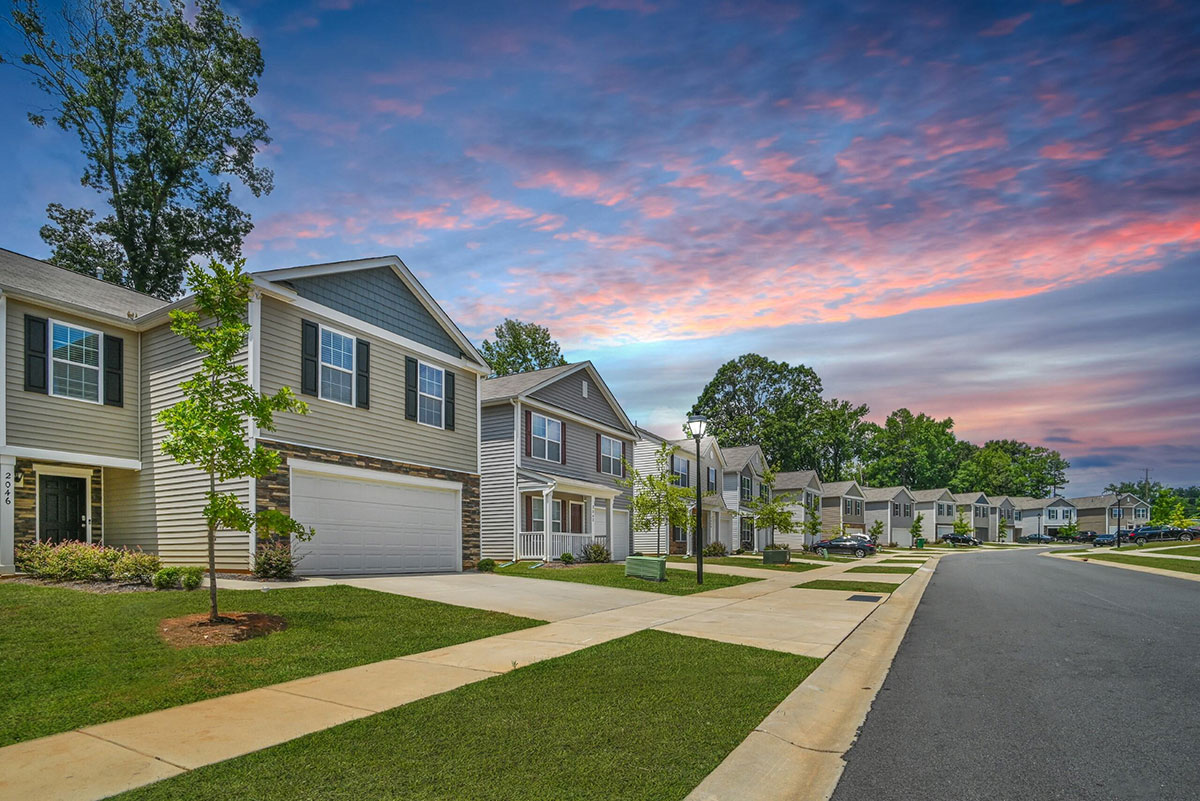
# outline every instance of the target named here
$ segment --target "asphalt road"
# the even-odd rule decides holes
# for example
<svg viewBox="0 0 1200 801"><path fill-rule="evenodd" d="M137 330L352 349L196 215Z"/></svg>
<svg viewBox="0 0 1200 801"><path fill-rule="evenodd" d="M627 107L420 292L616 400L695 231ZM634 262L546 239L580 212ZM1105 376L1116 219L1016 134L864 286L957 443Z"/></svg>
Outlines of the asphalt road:
<svg viewBox="0 0 1200 801"><path fill-rule="evenodd" d="M1026 550L942 558L854 747L846 754L847 766L832 801L950 801L1034 799L1196 801L1200 789L1200 582L1046 558Z"/></svg>

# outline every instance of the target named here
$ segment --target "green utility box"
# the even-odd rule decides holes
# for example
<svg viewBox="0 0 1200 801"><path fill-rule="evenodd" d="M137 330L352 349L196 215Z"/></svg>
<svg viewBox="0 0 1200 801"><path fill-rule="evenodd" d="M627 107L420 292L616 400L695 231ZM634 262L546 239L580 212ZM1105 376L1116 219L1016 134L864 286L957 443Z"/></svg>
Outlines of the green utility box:
<svg viewBox="0 0 1200 801"><path fill-rule="evenodd" d="M790 549L769 549L763 551L763 564L790 564Z"/></svg>
<svg viewBox="0 0 1200 801"><path fill-rule="evenodd" d="M666 581L666 557L628 556L625 561L625 576L655 581Z"/></svg>
<svg viewBox="0 0 1200 801"><path fill-rule="evenodd" d="M923 549L926 542L925 538L921 537L917 537L915 540L915 545L917 550Z"/></svg>

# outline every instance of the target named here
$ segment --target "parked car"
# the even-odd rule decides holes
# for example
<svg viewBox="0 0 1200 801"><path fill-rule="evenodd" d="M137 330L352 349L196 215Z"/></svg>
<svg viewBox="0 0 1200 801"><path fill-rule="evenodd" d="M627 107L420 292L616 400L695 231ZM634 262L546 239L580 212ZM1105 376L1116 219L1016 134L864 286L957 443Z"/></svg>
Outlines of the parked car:
<svg viewBox="0 0 1200 801"><path fill-rule="evenodd" d="M1097 535L1097 531L1080 531L1077 536L1077 540L1081 542L1092 542Z"/></svg>
<svg viewBox="0 0 1200 801"><path fill-rule="evenodd" d="M977 546L981 544L980 541L971 535L956 534L952 533L942 537L942 542L948 542L957 545Z"/></svg>
<svg viewBox="0 0 1200 801"><path fill-rule="evenodd" d="M1056 541L1056 538L1047 534L1041 533L1035 533L1019 537L1017 542L1032 543L1052 543Z"/></svg>
<svg viewBox="0 0 1200 801"><path fill-rule="evenodd" d="M819 552L823 549L829 553L836 553L849 554L859 558L875 554L877 549L868 541L853 536L843 536L820 541L813 546L814 551Z"/></svg>
<svg viewBox="0 0 1200 801"><path fill-rule="evenodd" d="M1092 547L1115 546L1117 538L1115 534L1109 533L1102 533L1095 536L1092 541Z"/></svg>
<svg viewBox="0 0 1200 801"><path fill-rule="evenodd" d="M1189 530L1166 526L1149 525L1136 528L1128 535L1129 539L1139 545L1143 545L1148 542L1181 540L1190 541L1194 536Z"/></svg>

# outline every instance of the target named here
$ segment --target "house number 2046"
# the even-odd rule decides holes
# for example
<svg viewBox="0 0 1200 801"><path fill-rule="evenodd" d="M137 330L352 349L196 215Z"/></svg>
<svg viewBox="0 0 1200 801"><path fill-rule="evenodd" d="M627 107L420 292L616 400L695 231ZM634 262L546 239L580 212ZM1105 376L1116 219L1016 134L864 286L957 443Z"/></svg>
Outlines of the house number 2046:
<svg viewBox="0 0 1200 801"><path fill-rule="evenodd" d="M3 477L3 502L5 506L12 506L13 478L13 474L11 470L5 470Z"/></svg>

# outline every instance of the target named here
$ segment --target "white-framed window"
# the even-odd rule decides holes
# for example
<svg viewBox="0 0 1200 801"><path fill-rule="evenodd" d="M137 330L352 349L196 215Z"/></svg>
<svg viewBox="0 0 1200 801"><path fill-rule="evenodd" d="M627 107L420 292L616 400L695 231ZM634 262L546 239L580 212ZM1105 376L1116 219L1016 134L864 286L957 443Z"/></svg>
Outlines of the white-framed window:
<svg viewBox="0 0 1200 801"><path fill-rule="evenodd" d="M912 505L907 503L903 505L903 517L912 517Z"/></svg>
<svg viewBox="0 0 1200 801"><path fill-rule="evenodd" d="M1070 520L1072 515L1071 514L1071 510L1068 508L1061 509L1062 520Z"/></svg>
<svg viewBox="0 0 1200 801"><path fill-rule="evenodd" d="M742 476L740 482L741 500L748 501L752 499L752 479L746 476Z"/></svg>
<svg viewBox="0 0 1200 801"><path fill-rule="evenodd" d="M583 398L588 398L588 393L589 391L587 379L583 379L581 386L581 393Z"/></svg>
<svg viewBox="0 0 1200 801"><path fill-rule="evenodd" d="M849 515L853 513L853 503L851 499L847 498L844 501L844 514Z"/></svg>
<svg viewBox="0 0 1200 801"><path fill-rule="evenodd" d="M622 443L616 439L601 435L600 444L601 449L600 458L600 465L602 473L614 476L622 476Z"/></svg>
<svg viewBox="0 0 1200 801"><path fill-rule="evenodd" d="M1121 509L1118 507L1111 507L1111 517L1115 519L1119 519L1122 515L1121 514Z"/></svg>
<svg viewBox="0 0 1200 801"><path fill-rule="evenodd" d="M1135 519L1147 519L1149 515L1149 509L1142 507L1134 507L1134 515Z"/></svg>
<svg viewBox="0 0 1200 801"><path fill-rule="evenodd" d="M320 398L350 406L354 406L354 376L355 338L321 325L320 330Z"/></svg>
<svg viewBox="0 0 1200 801"><path fill-rule="evenodd" d="M444 381L445 375L442 369L423 362L419 362L418 369L418 422L422 424L437 428L444 428L444 394L445 390Z"/></svg>
<svg viewBox="0 0 1200 801"><path fill-rule="evenodd" d="M531 499L531 531L543 531L545 523L545 502L543 497L536 496ZM562 500L553 500L551 504L552 517L551 522L551 532L562 532Z"/></svg>
<svg viewBox="0 0 1200 801"><path fill-rule="evenodd" d="M893 501L892 508L892 515L897 517L901 516L901 504Z"/></svg>
<svg viewBox="0 0 1200 801"><path fill-rule="evenodd" d="M672 465L673 485L681 487L690 487L689 476L690 464L687 459L676 455L672 455Z"/></svg>
<svg viewBox="0 0 1200 801"><path fill-rule="evenodd" d="M554 462L561 462L562 450L562 429L561 422L537 413L531 413L531 447L532 455L536 458Z"/></svg>
<svg viewBox="0 0 1200 801"><path fill-rule="evenodd" d="M1019 522L1022 518L1021 516L1022 514L1020 510L1015 510L1014 513L1014 519Z"/></svg>
<svg viewBox="0 0 1200 801"><path fill-rule="evenodd" d="M101 384L100 353L102 337L101 332L50 319L51 337L51 370L50 395L95 403L101 403Z"/></svg>
<svg viewBox="0 0 1200 801"><path fill-rule="evenodd" d="M853 515L862 515L863 511L862 505L862 501L857 499L853 501L854 508Z"/></svg>
<svg viewBox="0 0 1200 801"><path fill-rule="evenodd" d="M559 533L563 532L563 514L564 502L560 500L554 500L552 503L552 508L551 531Z"/></svg>
<svg viewBox="0 0 1200 801"><path fill-rule="evenodd" d="M1046 516L1048 520L1058 520L1058 510L1055 508L1047 508Z"/></svg>
<svg viewBox="0 0 1200 801"><path fill-rule="evenodd" d="M687 542L688 538L688 533L685 526L672 525L672 539L676 542Z"/></svg>
<svg viewBox="0 0 1200 801"><path fill-rule="evenodd" d="M740 538L742 542L753 542L754 536L754 522L752 518L742 517L740 520Z"/></svg>
<svg viewBox="0 0 1200 801"><path fill-rule="evenodd" d="M717 488L717 470L713 467L709 467L707 470L707 485L706 490L710 492L715 492Z"/></svg>

